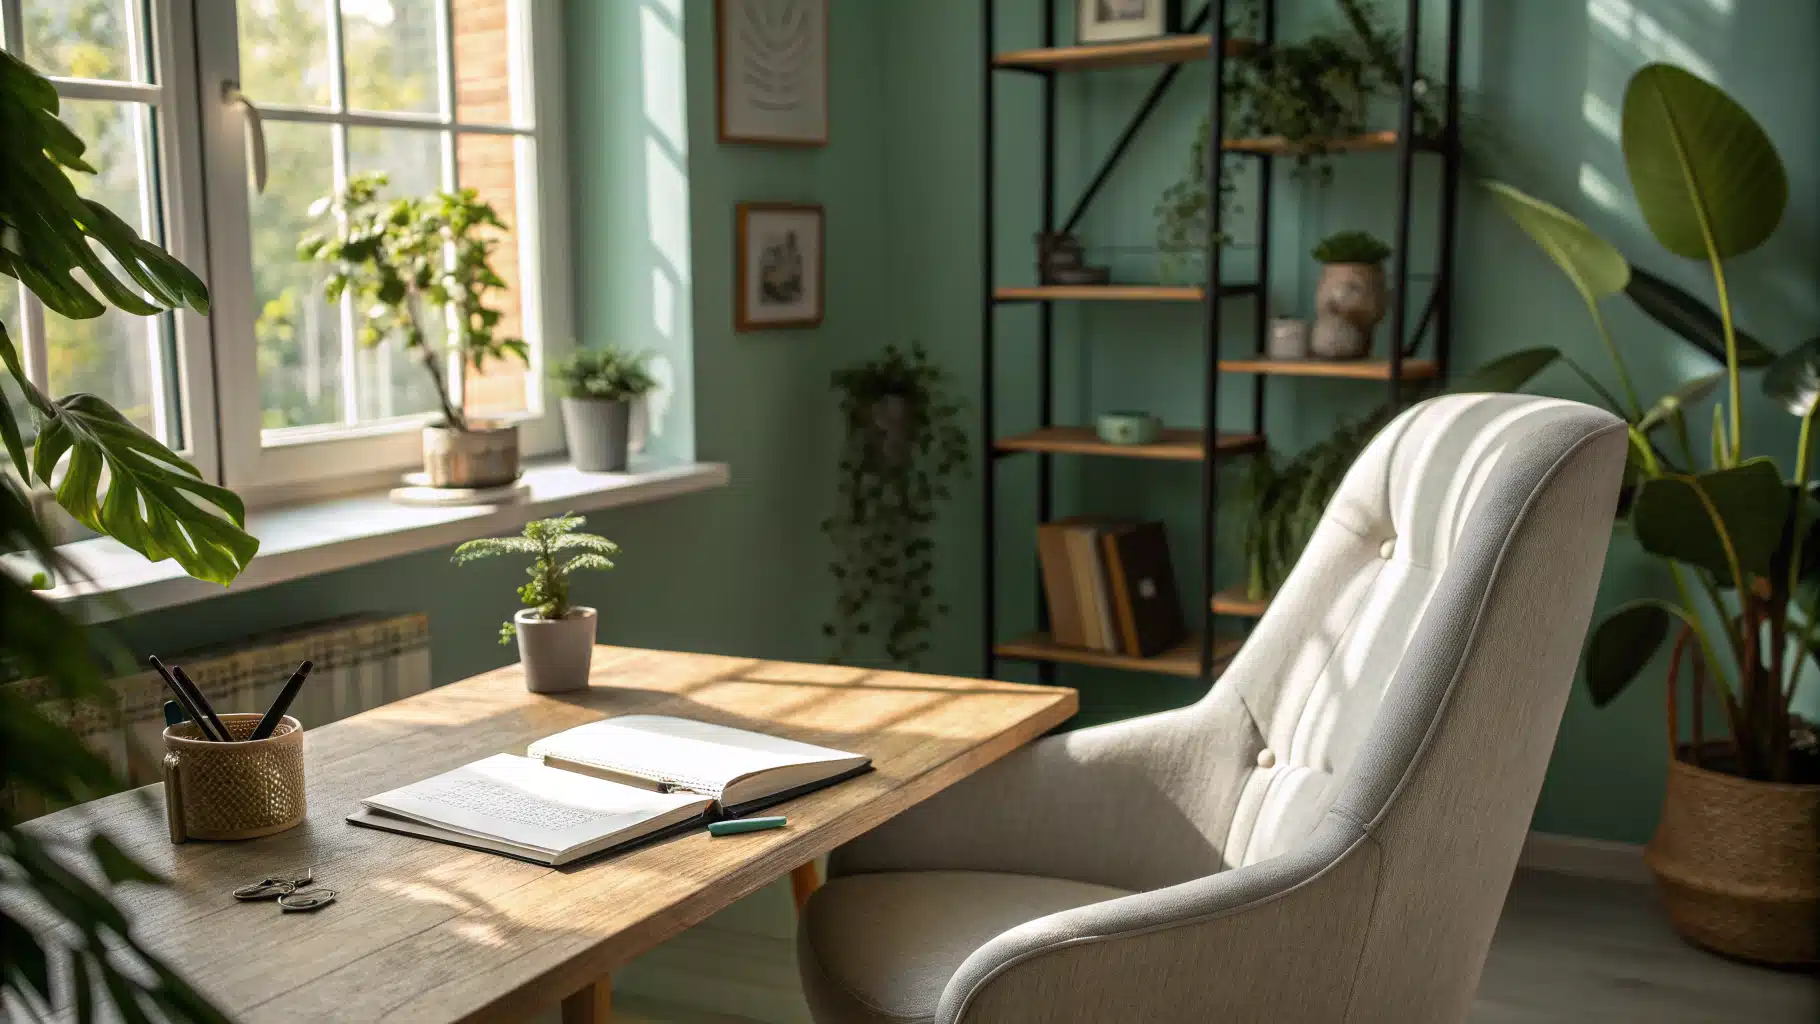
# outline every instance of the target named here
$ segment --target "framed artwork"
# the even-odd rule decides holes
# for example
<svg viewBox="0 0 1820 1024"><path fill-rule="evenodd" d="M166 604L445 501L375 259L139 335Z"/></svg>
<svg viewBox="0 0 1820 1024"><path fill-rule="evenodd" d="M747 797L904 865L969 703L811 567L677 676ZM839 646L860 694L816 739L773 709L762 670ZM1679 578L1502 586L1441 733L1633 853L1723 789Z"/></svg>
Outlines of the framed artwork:
<svg viewBox="0 0 1820 1024"><path fill-rule="evenodd" d="M1077 0L1077 41L1082 44L1114 43L1160 36L1179 31L1180 0Z"/></svg>
<svg viewBox="0 0 1820 1024"><path fill-rule="evenodd" d="M828 0L717 0L717 60L718 134L721 142L823 147L828 141Z"/></svg>
<svg viewBox="0 0 1820 1024"><path fill-rule="evenodd" d="M770 203L742 203L737 205L735 331L818 326L823 320L824 246L824 212L820 204Z"/></svg>

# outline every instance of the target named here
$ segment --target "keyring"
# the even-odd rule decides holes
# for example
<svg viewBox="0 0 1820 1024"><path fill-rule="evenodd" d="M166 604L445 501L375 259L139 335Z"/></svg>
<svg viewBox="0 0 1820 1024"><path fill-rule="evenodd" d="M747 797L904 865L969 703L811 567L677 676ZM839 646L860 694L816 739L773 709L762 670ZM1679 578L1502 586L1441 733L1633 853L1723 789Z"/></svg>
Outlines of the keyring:
<svg viewBox="0 0 1820 1024"><path fill-rule="evenodd" d="M282 912L312 912L334 902L338 894L336 890L320 887L287 893L278 897L277 902Z"/></svg>

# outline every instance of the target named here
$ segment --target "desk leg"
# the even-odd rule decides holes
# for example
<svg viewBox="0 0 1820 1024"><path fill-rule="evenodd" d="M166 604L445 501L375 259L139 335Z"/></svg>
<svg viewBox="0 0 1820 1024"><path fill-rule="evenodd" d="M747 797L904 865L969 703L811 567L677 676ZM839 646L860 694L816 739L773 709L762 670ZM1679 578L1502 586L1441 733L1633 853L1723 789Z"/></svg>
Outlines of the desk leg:
<svg viewBox="0 0 1820 1024"><path fill-rule="evenodd" d="M812 893L821 885L816 863L812 861L796 867L791 874L791 888L796 909L800 915Z"/></svg>
<svg viewBox="0 0 1820 1024"><path fill-rule="evenodd" d="M612 1016L611 1005L611 979L608 975L564 998L561 1005L561 1024L610 1024Z"/></svg>

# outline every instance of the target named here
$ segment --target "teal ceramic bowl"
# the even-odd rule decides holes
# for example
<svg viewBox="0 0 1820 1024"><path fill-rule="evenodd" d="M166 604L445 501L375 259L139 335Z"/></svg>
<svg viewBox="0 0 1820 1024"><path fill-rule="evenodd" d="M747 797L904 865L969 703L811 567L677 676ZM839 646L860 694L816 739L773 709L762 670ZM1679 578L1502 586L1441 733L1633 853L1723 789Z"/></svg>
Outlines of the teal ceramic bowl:
<svg viewBox="0 0 1820 1024"><path fill-rule="evenodd" d="M1160 419L1148 413L1131 411L1112 411L1099 414L1096 424L1098 436L1107 443L1118 445L1141 445L1155 442L1161 436L1162 426Z"/></svg>

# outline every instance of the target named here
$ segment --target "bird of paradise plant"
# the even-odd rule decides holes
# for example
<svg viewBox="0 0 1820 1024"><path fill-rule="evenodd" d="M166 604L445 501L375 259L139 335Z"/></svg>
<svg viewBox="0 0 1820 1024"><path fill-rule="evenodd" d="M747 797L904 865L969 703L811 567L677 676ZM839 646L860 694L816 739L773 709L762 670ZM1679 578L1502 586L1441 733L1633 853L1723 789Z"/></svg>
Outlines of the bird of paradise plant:
<svg viewBox="0 0 1820 1024"><path fill-rule="evenodd" d="M1778 228L1787 201L1787 176L1772 141L1748 112L1717 87L1677 67L1652 63L1631 77L1623 101L1621 144L1633 192L1650 233L1669 253L1706 264L1712 277L1718 312L1665 280L1632 265L1618 249L1568 213L1500 182L1487 185L1497 204L1550 256L1583 297L1619 384L1617 396L1555 348L1533 349L1519 355L1543 364L1559 362L1576 372L1628 424L1631 452L1621 516L1645 551L1666 561L1677 599L1647 598L1624 604L1597 625L1586 648L1586 677L1594 704L1605 706L1629 685L1673 635L1667 705L1672 750L1702 767L1769 782L1820 782L1820 752L1812 748L1812 730L1792 709L1808 659L1820 662L1820 507L1810 478L1816 413L1820 406L1820 337L1777 354L1737 326L1727 263L1761 246ZM1645 408L1621 350L1607 328L1600 303L1622 293L1664 327L1722 363L1724 368L1691 379ZM1767 455L1747 456L1742 413L1744 370L1760 370L1763 393L1800 419L1797 454L1789 474ZM1689 435L1687 414L1723 386L1723 396L1712 405L1711 446L1697 453ZM1691 674L1693 743L1682 747L1675 681L1685 656ZM1704 742L1708 689L1718 706L1730 742Z"/></svg>

